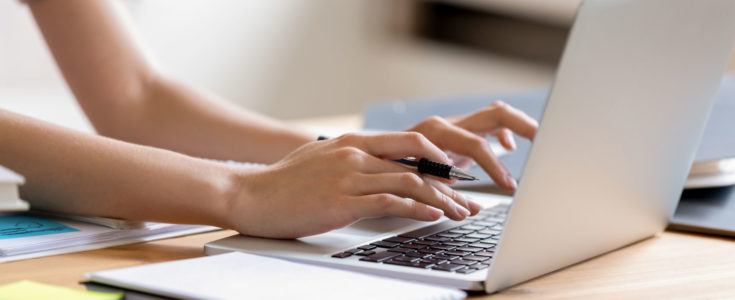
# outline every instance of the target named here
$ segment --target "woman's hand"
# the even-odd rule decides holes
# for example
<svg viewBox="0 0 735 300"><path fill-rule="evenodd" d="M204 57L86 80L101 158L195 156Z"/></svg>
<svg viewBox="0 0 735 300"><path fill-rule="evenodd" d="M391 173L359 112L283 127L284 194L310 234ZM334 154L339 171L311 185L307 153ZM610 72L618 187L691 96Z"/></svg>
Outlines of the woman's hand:
<svg viewBox="0 0 735 300"><path fill-rule="evenodd" d="M240 191L229 204L228 218L231 227L244 234L263 237L292 238L321 233L348 225L362 218L371 217L396 216L426 221L436 220L444 215L457 221L480 211L480 206L459 194L436 179L418 175L409 169L389 160L407 157L424 157L438 162L449 163L449 157L422 135L414 132L397 132L377 135L348 134L335 139L308 143L277 163L262 170L242 174Z"/></svg>
<svg viewBox="0 0 735 300"><path fill-rule="evenodd" d="M511 191L515 189L517 184L513 176L509 173L491 150L485 138L486 135L494 135L499 141L503 147L510 151L514 150L516 146L513 136L514 133L531 140L537 131L538 123L523 112L499 101L497 101L489 106L477 112L449 120L438 117L431 117L408 130L421 133L442 150L459 155L460 159L454 164L461 164L461 160L468 158L478 163L500 187Z"/></svg>

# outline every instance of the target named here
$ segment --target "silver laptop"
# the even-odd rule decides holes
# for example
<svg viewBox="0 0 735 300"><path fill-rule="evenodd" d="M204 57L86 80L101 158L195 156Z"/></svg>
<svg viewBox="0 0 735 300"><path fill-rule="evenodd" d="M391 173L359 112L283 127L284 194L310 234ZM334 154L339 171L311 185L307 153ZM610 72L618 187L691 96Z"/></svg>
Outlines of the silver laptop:
<svg viewBox="0 0 735 300"><path fill-rule="evenodd" d="M735 0L588 0L580 7L547 104L517 192L513 198L487 194L469 194L485 206L481 214L461 222L446 220L429 223L394 218L368 219L339 230L295 240L278 240L234 236L206 244L206 254L242 251L333 267L490 293L616 249L662 232L675 208L698 144L721 77L732 53L735 40Z"/></svg>

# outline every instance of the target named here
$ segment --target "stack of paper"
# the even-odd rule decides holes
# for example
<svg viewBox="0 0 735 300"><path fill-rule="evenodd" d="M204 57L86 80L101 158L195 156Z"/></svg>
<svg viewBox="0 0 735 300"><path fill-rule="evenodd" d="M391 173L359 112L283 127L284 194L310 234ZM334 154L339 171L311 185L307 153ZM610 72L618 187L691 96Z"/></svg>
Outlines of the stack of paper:
<svg viewBox="0 0 735 300"><path fill-rule="evenodd" d="M28 210L29 206L28 203L19 198L18 188L24 181L23 177L0 165L0 212Z"/></svg>
<svg viewBox="0 0 735 300"><path fill-rule="evenodd" d="M57 219L30 214L0 215L0 262L65 253L95 249L119 245L215 230L215 227L195 225L179 225L160 223L147 223L141 228L128 230L111 228L100 225L64 219Z"/></svg>
<svg viewBox="0 0 735 300"><path fill-rule="evenodd" d="M399 299L403 300L418 299L462 299L466 296L464 292L454 289L396 280L340 270L296 263L278 259L236 252L226 254L98 272L85 274L90 289L101 291L132 291L180 299L376 299ZM133 299L132 293L126 293L126 299Z"/></svg>

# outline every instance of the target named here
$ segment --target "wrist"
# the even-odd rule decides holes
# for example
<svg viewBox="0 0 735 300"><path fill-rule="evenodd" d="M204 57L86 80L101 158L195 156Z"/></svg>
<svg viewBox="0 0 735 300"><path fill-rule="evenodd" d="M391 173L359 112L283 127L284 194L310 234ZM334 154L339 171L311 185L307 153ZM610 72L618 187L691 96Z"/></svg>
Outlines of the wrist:
<svg viewBox="0 0 735 300"><path fill-rule="evenodd" d="M254 217L248 214L254 211L254 207L250 203L253 198L253 190L250 186L253 184L254 178L260 170L254 169L246 169L234 167L228 167L227 173L224 180L224 183L218 193L222 203L218 208L216 214L218 222L216 226L229 229L234 229L246 235L245 229L249 227L246 223Z"/></svg>

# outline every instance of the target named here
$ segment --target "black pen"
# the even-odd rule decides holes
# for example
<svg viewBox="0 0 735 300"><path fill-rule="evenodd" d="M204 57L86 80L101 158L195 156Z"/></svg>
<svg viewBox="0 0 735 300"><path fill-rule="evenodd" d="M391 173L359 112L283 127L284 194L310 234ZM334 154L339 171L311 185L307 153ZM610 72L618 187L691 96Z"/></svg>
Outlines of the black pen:
<svg viewBox="0 0 735 300"><path fill-rule="evenodd" d="M394 161L416 170L422 174L427 174L448 179L455 179L463 181L474 181L479 179L477 177L457 167L436 162L423 158L417 160L410 158L393 160Z"/></svg>
<svg viewBox="0 0 735 300"><path fill-rule="evenodd" d="M413 169L422 174L427 174L448 179L455 179L463 181L474 181L479 180L477 177L457 167L436 162L423 158L419 159L409 158L399 159L393 161ZM328 137L320 135L317 140L320 141L329 139Z"/></svg>

